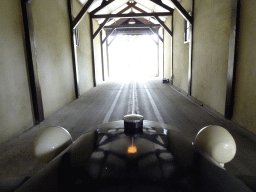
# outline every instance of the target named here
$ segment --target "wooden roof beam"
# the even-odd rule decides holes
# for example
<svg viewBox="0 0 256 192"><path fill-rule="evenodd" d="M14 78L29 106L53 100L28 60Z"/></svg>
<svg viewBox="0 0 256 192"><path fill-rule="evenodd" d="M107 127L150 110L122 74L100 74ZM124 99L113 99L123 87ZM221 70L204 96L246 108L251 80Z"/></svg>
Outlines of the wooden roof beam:
<svg viewBox="0 0 256 192"><path fill-rule="evenodd" d="M92 18L129 18L146 17L154 17L165 16L169 16L173 14L170 12L156 12L158 13L154 12L156 13L138 13L122 14L108 14L96 15L92 15Z"/></svg>
<svg viewBox="0 0 256 192"><path fill-rule="evenodd" d="M128 6L117 13L115 14L121 14L128 10L129 9L133 7L130 5L128 5ZM131 4L135 4L137 3L133 3ZM111 18L110 21L112 20Z"/></svg>
<svg viewBox="0 0 256 192"><path fill-rule="evenodd" d="M177 0L171 0L176 7L176 8L178 11L184 18L185 19L189 22L190 22L191 25L192 23L192 15L191 17L188 13Z"/></svg>
<svg viewBox="0 0 256 192"><path fill-rule="evenodd" d="M74 30L85 15L91 5L94 0L88 0L87 2L77 16L72 22L72 27Z"/></svg>
<svg viewBox="0 0 256 192"><path fill-rule="evenodd" d="M110 18L106 18L102 24L101 24L97 30L93 35L93 40L95 38L105 25L108 21Z"/></svg>
<svg viewBox="0 0 256 192"><path fill-rule="evenodd" d="M155 17L163 28L168 32L168 35L169 33L172 37L172 32L164 23L158 16L155 16Z"/></svg>
<svg viewBox="0 0 256 192"><path fill-rule="evenodd" d="M92 15L96 14L96 13L108 5L114 1L115 0L111 0L105 1L107 0L103 0L102 4L97 8L90 13Z"/></svg>
<svg viewBox="0 0 256 192"><path fill-rule="evenodd" d="M161 27L161 25L157 24L129 24L127 25L115 25L107 26L103 27L106 29L119 28L146 28L153 27L151 28L156 27Z"/></svg>
<svg viewBox="0 0 256 192"><path fill-rule="evenodd" d="M171 12L172 14L174 9L172 9L172 8L168 6L161 2L163 1L159 0L149 0L156 4Z"/></svg>
<svg viewBox="0 0 256 192"><path fill-rule="evenodd" d="M126 4L137 10L141 12L142 13L148 13L135 5L137 4L135 3L129 3L129 2Z"/></svg>

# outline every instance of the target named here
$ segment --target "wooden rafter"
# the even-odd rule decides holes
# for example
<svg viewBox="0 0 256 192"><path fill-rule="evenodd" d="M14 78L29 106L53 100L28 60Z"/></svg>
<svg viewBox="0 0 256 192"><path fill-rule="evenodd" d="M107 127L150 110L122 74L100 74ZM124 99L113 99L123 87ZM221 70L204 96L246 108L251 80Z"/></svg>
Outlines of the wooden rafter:
<svg viewBox="0 0 256 192"><path fill-rule="evenodd" d="M169 33L172 37L172 32L164 23L158 16L155 16L155 17L163 28L168 32L168 35Z"/></svg>
<svg viewBox="0 0 256 192"><path fill-rule="evenodd" d="M129 2L126 4L130 5L130 6L138 11L140 11L142 13L148 13L135 5L137 4L135 3L129 3Z"/></svg>
<svg viewBox="0 0 256 192"><path fill-rule="evenodd" d="M173 9L170 7L162 3L161 0L160 1L158 0L149 0L156 4L171 12L173 12Z"/></svg>
<svg viewBox="0 0 256 192"><path fill-rule="evenodd" d="M156 13L137 13L121 14L108 14L96 15L92 15L92 18L129 18L146 17L154 17L165 16L169 16L173 14L169 12L158 12Z"/></svg>
<svg viewBox="0 0 256 192"><path fill-rule="evenodd" d="M116 29L114 28L109 31L111 32L108 32L108 33L102 42L103 45L108 38Z"/></svg>
<svg viewBox="0 0 256 192"><path fill-rule="evenodd" d="M150 30L146 30L148 31L118 31L114 34L130 35L151 35L152 33L152 31Z"/></svg>
<svg viewBox="0 0 256 192"><path fill-rule="evenodd" d="M157 27L161 27L161 25L157 24L130 24L126 25L114 25L103 27L107 29L118 28L142 28Z"/></svg>
<svg viewBox="0 0 256 192"><path fill-rule="evenodd" d="M73 21L72 23L72 27L73 29L76 28L76 27L85 15L91 5L94 0L88 0L86 4L84 5L82 9L77 16Z"/></svg>
<svg viewBox="0 0 256 192"><path fill-rule="evenodd" d="M129 5L128 6L117 13L118 14L122 14L126 11L130 9L130 8L133 6ZM133 3L131 4L135 4L137 3ZM112 20L111 18L110 22Z"/></svg>
<svg viewBox="0 0 256 192"><path fill-rule="evenodd" d="M132 8L136 9L136 10L141 12L142 13L147 13L147 12L140 8L136 6L136 3L129 3L129 2L126 4L131 5Z"/></svg>
<svg viewBox="0 0 256 192"><path fill-rule="evenodd" d="M106 18L102 24L101 24L97 30L93 35L93 40L95 38L105 25L108 21L110 18Z"/></svg>
<svg viewBox="0 0 256 192"><path fill-rule="evenodd" d="M152 32L153 33L158 36L158 37L163 43L163 39L159 34L159 33L155 31L151 26L150 28Z"/></svg>
<svg viewBox="0 0 256 192"><path fill-rule="evenodd" d="M102 4L97 8L90 13L92 15L96 14L96 13L108 5L114 1L115 0L111 0L105 1L107 0L103 0Z"/></svg>
<svg viewBox="0 0 256 192"><path fill-rule="evenodd" d="M129 20L129 18L122 18L116 21L114 22L116 23L111 24L114 25L120 25ZM111 25L110 25L110 26L111 26Z"/></svg>
<svg viewBox="0 0 256 192"><path fill-rule="evenodd" d="M128 6L117 13L115 14L121 14L130 9L131 8L133 7L130 5L128 5Z"/></svg>
<svg viewBox="0 0 256 192"><path fill-rule="evenodd" d="M176 7L176 8L183 17L192 24L192 15L191 17L188 13L177 0L171 0Z"/></svg>

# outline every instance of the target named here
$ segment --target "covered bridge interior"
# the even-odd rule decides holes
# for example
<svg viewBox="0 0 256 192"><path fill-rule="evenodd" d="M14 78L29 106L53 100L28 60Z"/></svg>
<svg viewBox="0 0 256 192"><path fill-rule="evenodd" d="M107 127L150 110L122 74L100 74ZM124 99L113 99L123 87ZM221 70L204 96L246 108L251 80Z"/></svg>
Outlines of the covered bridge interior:
<svg viewBox="0 0 256 192"><path fill-rule="evenodd" d="M87 127L114 120L119 120L130 110L124 109L123 103L128 103L131 88L136 86L140 111L147 119L159 121L179 127L184 121L178 119L185 114L192 119L185 123L182 131L191 139L201 127L193 129L196 125L205 126L210 123L216 123L227 127L240 137L239 159L235 160L237 164L229 167L231 171L256 176L255 152L256 146L256 88L256 50L256 1L250 0L128 0L1 0L0 7L0 128L1 177L14 176L15 170L19 169L31 174L44 166L35 160L24 168L22 163L14 161L22 156L32 156L30 149L19 149L23 139L29 142L22 147L29 147L33 141L32 136L21 136L27 133L34 134L48 126L57 125L72 129L80 124L80 128L73 131L73 135L76 139ZM150 43L143 47L143 41L139 41L138 47L132 47L128 43L145 36ZM113 113L117 116L105 118L114 103L118 107ZM77 110L81 110L79 118L75 123L70 119ZM138 52L146 62L142 65L135 57ZM151 113L147 108L147 100L152 106ZM152 72L146 72L152 60ZM146 82L146 75L155 77ZM172 108L180 108L179 113L172 111ZM159 107L159 116L153 106ZM129 82L122 77L132 77ZM145 52L148 45L153 46ZM168 121L171 114L174 119ZM203 111L195 113L194 109ZM118 100L121 91L123 96ZM150 59L153 54L155 59ZM18 163L20 168L15 167Z"/></svg>

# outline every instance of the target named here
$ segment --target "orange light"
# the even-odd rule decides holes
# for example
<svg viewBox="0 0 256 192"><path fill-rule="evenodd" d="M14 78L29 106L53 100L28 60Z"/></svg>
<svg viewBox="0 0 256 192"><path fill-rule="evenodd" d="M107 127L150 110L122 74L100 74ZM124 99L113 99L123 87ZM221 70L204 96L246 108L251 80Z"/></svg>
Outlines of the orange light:
<svg viewBox="0 0 256 192"><path fill-rule="evenodd" d="M128 147L128 151L127 149L128 154L132 154L137 153L137 147L135 146L132 146Z"/></svg>

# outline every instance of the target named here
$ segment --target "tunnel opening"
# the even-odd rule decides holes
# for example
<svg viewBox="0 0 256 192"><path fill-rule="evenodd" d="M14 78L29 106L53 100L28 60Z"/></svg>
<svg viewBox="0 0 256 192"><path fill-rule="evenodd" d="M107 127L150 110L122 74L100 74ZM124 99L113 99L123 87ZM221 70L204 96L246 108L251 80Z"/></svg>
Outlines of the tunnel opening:
<svg viewBox="0 0 256 192"><path fill-rule="evenodd" d="M109 38L110 42L113 41L109 47L109 78L114 79L135 79L154 77L159 77L159 58L158 41L158 37L155 35L124 35L120 34L115 37L113 36Z"/></svg>

